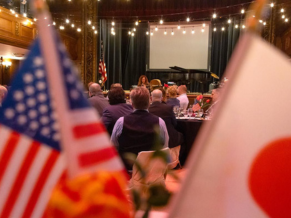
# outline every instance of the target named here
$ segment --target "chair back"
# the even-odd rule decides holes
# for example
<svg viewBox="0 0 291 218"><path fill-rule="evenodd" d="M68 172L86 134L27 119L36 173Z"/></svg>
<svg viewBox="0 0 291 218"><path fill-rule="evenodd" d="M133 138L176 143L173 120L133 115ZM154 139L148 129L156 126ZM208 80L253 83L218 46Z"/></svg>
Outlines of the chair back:
<svg viewBox="0 0 291 218"><path fill-rule="evenodd" d="M169 149L171 160L171 161L168 165L168 169L173 169L179 164L180 164L179 158L180 148L181 150L181 145L174 147Z"/></svg>
<svg viewBox="0 0 291 218"><path fill-rule="evenodd" d="M162 86L161 81L158 79L154 79L150 81L150 87L151 91L155 90L155 89L163 87Z"/></svg>
<svg viewBox="0 0 291 218"><path fill-rule="evenodd" d="M160 184L165 185L165 177L167 170L167 163L166 163L162 160L160 158L156 158L152 159L152 154L153 156L154 151L143 151L138 154L136 161L139 163L143 170L145 170L147 174L146 178L144 180L140 172L137 167L136 162L133 166L132 175L132 177L130 181L129 188L134 188L143 190L147 190L148 186L149 186L153 184ZM165 149L162 150L169 154L169 148Z"/></svg>

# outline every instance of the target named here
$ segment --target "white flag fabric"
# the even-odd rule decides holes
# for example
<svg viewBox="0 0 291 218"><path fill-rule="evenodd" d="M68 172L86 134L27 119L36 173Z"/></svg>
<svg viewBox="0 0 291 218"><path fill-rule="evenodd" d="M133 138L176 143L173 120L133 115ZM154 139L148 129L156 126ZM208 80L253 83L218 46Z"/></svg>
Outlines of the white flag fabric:
<svg viewBox="0 0 291 218"><path fill-rule="evenodd" d="M188 218L214 218L277 217L291 217L291 172L291 118L290 114L291 110L290 94L291 90L291 67L290 62L282 53L259 37L251 33L247 33L242 36L225 74L230 80L223 91L213 120L205 123L191 152L186 167L189 171L180 191L171 203L170 218L179 217Z"/></svg>

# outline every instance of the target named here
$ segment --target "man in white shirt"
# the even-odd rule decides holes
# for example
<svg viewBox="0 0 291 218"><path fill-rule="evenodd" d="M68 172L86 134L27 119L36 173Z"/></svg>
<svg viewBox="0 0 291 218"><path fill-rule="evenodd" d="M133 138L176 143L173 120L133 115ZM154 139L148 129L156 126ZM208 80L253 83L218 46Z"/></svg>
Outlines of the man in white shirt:
<svg viewBox="0 0 291 218"><path fill-rule="evenodd" d="M188 108L189 100L186 93L187 93L187 87L184 85L182 85L178 87L178 91L179 97L176 98L180 101L180 107L184 109L185 111Z"/></svg>

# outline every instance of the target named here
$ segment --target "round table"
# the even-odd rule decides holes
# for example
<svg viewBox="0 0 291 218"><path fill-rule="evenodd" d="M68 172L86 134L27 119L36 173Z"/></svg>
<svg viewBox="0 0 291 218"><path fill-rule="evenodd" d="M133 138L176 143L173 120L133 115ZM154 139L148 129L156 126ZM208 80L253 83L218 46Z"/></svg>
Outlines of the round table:
<svg viewBox="0 0 291 218"><path fill-rule="evenodd" d="M176 129L183 134L184 138L184 141L181 146L180 155L179 157L181 165L184 165L192 147L195 140L203 123L203 120L190 119L190 120L181 119L177 119L177 125Z"/></svg>

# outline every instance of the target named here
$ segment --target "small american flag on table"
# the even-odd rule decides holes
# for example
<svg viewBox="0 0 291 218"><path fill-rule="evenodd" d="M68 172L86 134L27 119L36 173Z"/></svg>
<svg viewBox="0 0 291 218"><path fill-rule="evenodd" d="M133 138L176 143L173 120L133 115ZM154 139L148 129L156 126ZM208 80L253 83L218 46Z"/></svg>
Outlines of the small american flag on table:
<svg viewBox="0 0 291 218"><path fill-rule="evenodd" d="M27 57L13 81L7 97L0 110L0 218L13 217L34 217L38 218L44 215L52 188L67 174L73 177L83 172L110 171L124 171L124 168L114 148L111 144L107 133L96 112L89 104L87 100L83 95L83 86L78 78L78 74L74 67L54 29L47 27L47 20L43 19L38 24L46 27L39 27L40 39L36 39ZM50 16L46 13L41 16Z"/></svg>

